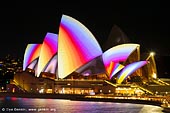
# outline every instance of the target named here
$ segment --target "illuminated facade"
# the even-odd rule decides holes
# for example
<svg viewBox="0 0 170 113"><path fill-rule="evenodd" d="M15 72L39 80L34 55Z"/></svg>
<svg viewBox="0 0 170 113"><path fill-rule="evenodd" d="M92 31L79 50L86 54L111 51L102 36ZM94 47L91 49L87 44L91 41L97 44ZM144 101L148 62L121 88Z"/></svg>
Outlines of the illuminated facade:
<svg viewBox="0 0 170 113"><path fill-rule="evenodd" d="M27 69L25 68L30 68L35 70L35 76L39 77L42 72L48 72L56 75L55 79L56 78L64 79L65 78L69 75L75 71L80 73L81 75L84 70L83 75L88 75L89 77L92 73L87 71L95 63L91 63L89 62L94 62L97 58L101 56L102 58L100 62L103 62L105 69L105 71L103 68L103 73L106 73L109 78L111 79L114 75L125 67L121 62L125 62L128 58L136 49L139 45L140 44L134 44L130 43L126 44L121 44L113 47L104 52L102 50L99 44L91 32L82 24L78 21L73 18L66 15L63 15L61 19L59 30L59 34L47 33L43 42L41 45L41 49L40 50L40 45L36 44L29 44L27 48L26 49L24 57L24 65L23 70ZM97 67L97 64L93 66L95 69L95 66ZM94 74L99 74L94 72L93 73ZM100 61L95 61L98 62Z"/></svg>
<svg viewBox="0 0 170 113"><path fill-rule="evenodd" d="M130 55L139 45L137 44L123 44L113 47L105 52L104 52L102 56L105 67L108 73L109 75L110 73L109 77L112 78L112 76L113 76L119 71L124 68L124 66L118 63L123 62L125 62Z"/></svg>
<svg viewBox="0 0 170 113"><path fill-rule="evenodd" d="M58 72L59 78L64 78L80 67L92 60L98 56L102 55L102 51L100 46L95 38L89 30L82 24L76 20L68 16L64 15L63 15L61 19L61 21L59 29L58 54Z"/></svg>
<svg viewBox="0 0 170 113"><path fill-rule="evenodd" d="M115 86L112 84L121 84L128 78L132 76L137 76L142 77L142 70L141 70L143 66L148 65L148 60L140 60L140 55L139 44L129 43L121 44L114 46L107 50L103 52L99 44L91 32L81 23L75 19L71 17L66 15L62 15L58 34L51 33L47 33L42 44L28 44L27 49L26 47L24 58L23 71L26 71L28 69L34 70L34 76L36 76L38 81L42 78L47 78L54 81L48 85L52 88L52 92L56 92L56 87L59 92L72 92L73 90L79 92L96 92L101 93L105 88L112 92L116 91L116 89L113 91L112 87ZM34 87L39 89L41 88L37 85L33 86L30 86L26 89L29 91ZM15 81L19 84L18 80L16 76ZM110 85L104 88L105 84L109 84ZM80 81L83 84L78 85ZM35 84L30 82L27 84ZM96 82L101 81L101 84ZM115 78L115 83L113 81ZM74 80L75 82L70 82Z"/></svg>
<svg viewBox="0 0 170 113"><path fill-rule="evenodd" d="M58 35L56 34L51 33L47 33L44 39L41 49L39 56L37 71L37 75L35 76L39 77L40 75L40 73L45 71L45 66L46 68L47 64L52 65L49 63L51 60L55 55L58 51ZM53 74L57 72L52 72ZM56 63L58 62L53 62ZM58 67L53 67L56 68ZM52 61L54 61L53 59Z"/></svg>
<svg viewBox="0 0 170 113"><path fill-rule="evenodd" d="M23 70L27 69L25 68L35 69L35 67L38 62L37 60L39 57L40 52L41 48L41 44L28 44L25 51L23 65Z"/></svg>

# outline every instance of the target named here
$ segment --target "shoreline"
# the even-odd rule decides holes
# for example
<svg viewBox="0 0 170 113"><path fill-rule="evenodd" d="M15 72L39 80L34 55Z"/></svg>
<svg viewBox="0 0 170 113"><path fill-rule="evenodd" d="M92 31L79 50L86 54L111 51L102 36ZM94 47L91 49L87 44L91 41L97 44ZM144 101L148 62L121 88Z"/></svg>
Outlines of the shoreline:
<svg viewBox="0 0 170 113"><path fill-rule="evenodd" d="M122 99L108 98L94 98L93 96L90 98L86 98L87 95L71 94L41 94L25 93L15 93L1 92L0 94L0 98L3 97L9 97L24 98L33 98L48 99L64 99L72 101L86 101L101 102L110 102L125 103L140 104L153 105L162 107L162 102L158 101L143 100L137 99L125 99L127 98Z"/></svg>

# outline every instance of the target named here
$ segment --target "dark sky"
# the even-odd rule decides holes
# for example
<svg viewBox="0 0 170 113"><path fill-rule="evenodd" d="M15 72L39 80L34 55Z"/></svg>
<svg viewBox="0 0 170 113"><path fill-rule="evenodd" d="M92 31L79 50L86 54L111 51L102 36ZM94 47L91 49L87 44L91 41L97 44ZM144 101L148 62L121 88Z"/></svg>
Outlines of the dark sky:
<svg viewBox="0 0 170 113"><path fill-rule="evenodd" d="M141 49L149 52L151 51L155 51L157 55L170 55L170 31L169 27L170 25L169 8L163 6L158 3L156 4L152 4L144 6L142 5L133 7L133 5L125 7L121 5L117 7L117 4L113 4L112 7L103 5L103 6L94 7L94 6L71 4L64 5L58 3L58 5L50 7L48 3L45 8L43 5L41 8L25 6L19 7L18 6L11 8L1 8L0 12L1 16L0 23L1 28L0 33L1 33L0 50L1 51L0 56L1 58L7 54L11 54L19 57L23 57L26 46L29 43L42 43L43 39L47 32L52 32L57 34L62 13L68 15L76 19L85 25L93 34L99 42L102 45L106 40L108 36L113 25L115 24L121 28L121 29L127 36L132 42L141 44Z"/></svg>
<svg viewBox="0 0 170 113"><path fill-rule="evenodd" d="M50 8L51 7L31 8L18 7L10 8L1 8L0 14L1 14L0 24L1 28L0 32L1 34L0 49L1 53L0 56L3 56L9 53L18 56L23 56L25 48L28 43L42 43L44 36L48 32L58 33L58 29L62 13L68 15L76 19L85 25L93 34L101 45L106 40L113 25L115 24L120 27L122 31L126 34L131 41L132 42L141 44L141 48L147 51L154 51L158 54L166 55L170 55L170 46L169 41L170 35L170 31L169 27L170 25L169 8L163 7L158 4L154 6L140 7L119 8L105 7L86 7L77 6L63 5Z"/></svg>

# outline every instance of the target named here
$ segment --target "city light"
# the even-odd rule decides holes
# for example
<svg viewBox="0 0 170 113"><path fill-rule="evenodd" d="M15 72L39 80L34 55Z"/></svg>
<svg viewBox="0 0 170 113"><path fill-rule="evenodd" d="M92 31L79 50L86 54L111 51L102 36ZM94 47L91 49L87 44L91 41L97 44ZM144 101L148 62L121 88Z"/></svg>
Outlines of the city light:
<svg viewBox="0 0 170 113"><path fill-rule="evenodd" d="M154 57L155 53L156 52L150 52L149 56L145 59L148 61L150 57Z"/></svg>
<svg viewBox="0 0 170 113"><path fill-rule="evenodd" d="M156 72L155 74L154 72L152 76L155 80L157 77Z"/></svg>
<svg viewBox="0 0 170 113"><path fill-rule="evenodd" d="M155 52L150 52L150 56L154 56L155 54Z"/></svg>

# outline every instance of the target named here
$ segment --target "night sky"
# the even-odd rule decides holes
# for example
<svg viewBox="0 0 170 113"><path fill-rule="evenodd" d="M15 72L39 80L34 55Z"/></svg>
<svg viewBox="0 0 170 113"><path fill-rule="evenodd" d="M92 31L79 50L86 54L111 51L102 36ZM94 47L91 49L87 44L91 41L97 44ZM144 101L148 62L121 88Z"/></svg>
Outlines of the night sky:
<svg viewBox="0 0 170 113"><path fill-rule="evenodd" d="M115 4L108 6L104 4L99 6L87 5L83 5L83 2L81 5L75 4L67 4L59 3L50 7L51 4L46 4L46 7L43 6L39 8L36 7L36 5L33 7L28 6L26 7L22 6L22 7L17 6L12 8L1 8L0 13L1 14L0 23L1 30L0 31L1 35L0 48L0 57L5 57L8 53L14 56L23 58L25 49L28 43L42 43L45 36L47 32L50 32L58 34L58 30L60 21L62 14L70 16L76 19L86 26L92 33L96 38L101 45L106 41L110 32L111 28L115 25L119 26L121 30L125 33L132 43L136 43L140 44L140 47L143 52L149 53L150 51L154 51L158 60L160 65L165 65L162 63L167 61L160 61L160 57L166 57L170 56L170 18L169 16L170 8L166 7L158 2L157 4L151 3L145 6L140 4L136 5L132 5L128 6L120 4ZM167 71L168 69L163 71Z"/></svg>

